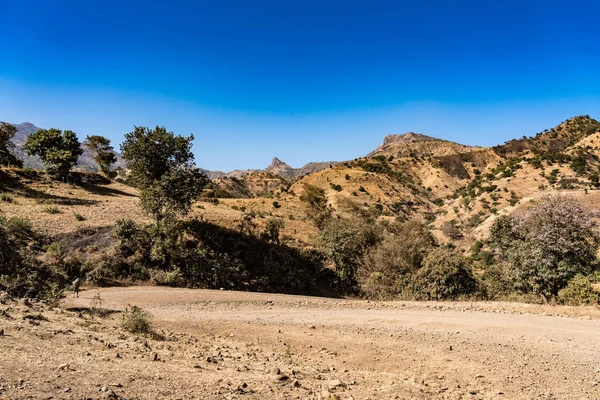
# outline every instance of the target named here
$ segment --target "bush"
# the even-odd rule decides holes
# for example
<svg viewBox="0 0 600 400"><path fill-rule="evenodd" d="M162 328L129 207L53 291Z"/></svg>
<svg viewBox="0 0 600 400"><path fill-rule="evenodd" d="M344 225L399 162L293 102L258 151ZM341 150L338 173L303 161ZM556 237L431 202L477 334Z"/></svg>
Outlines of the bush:
<svg viewBox="0 0 600 400"><path fill-rule="evenodd" d="M54 206L49 206L45 208L44 209L43 211L49 214L60 214L61 212L61 211L58 207Z"/></svg>
<svg viewBox="0 0 600 400"><path fill-rule="evenodd" d="M306 206L306 215L315 225L318 229L322 229L327 222L331 217L332 213L331 210L328 206L328 201L324 189L310 184L304 183L302 196L300 196L300 200L304 202Z"/></svg>
<svg viewBox="0 0 600 400"><path fill-rule="evenodd" d="M450 221L447 221L442 224L441 229L444 235L452 239L457 240L462 239L463 235L459 228L458 229L457 222L454 220Z"/></svg>
<svg viewBox="0 0 600 400"><path fill-rule="evenodd" d="M413 289L415 297L419 299L432 300L439 300L454 299L462 295L468 295L474 293L477 288L476 280L473 276L472 269L467 259L459 255L447 248L436 248L425 257L422 268L417 271L413 278Z"/></svg>
<svg viewBox="0 0 600 400"><path fill-rule="evenodd" d="M123 315L122 324L122 328L128 332L136 334L153 334L154 332L152 325L151 318L150 314L141 308L136 306L132 306L131 309L126 309Z"/></svg>
<svg viewBox="0 0 600 400"><path fill-rule="evenodd" d="M14 200L13 196L11 194L3 192L4 193L0 193L0 201L8 203L12 203Z"/></svg>
<svg viewBox="0 0 600 400"><path fill-rule="evenodd" d="M319 243L321 248L328 259L335 267L339 286L344 290L352 290L357 283L356 278L357 269L366 250L375 244L380 240L379 234L373 225L359 219L332 219L326 224L321 233Z"/></svg>
<svg viewBox="0 0 600 400"><path fill-rule="evenodd" d="M74 213L74 216L76 220L82 222L80 221L85 221L86 219L85 217L78 213Z"/></svg>
<svg viewBox="0 0 600 400"><path fill-rule="evenodd" d="M386 294L399 294L403 289L406 279L418 270L427 254L433 249L434 239L429 230L422 224L414 219L403 223L395 223L388 227L388 231L381 242L369 249L362 261L358 274L362 289L365 294L376 297Z"/></svg>
<svg viewBox="0 0 600 400"><path fill-rule="evenodd" d="M490 233L490 241L501 261L506 263L512 272L512 278L516 290L522 293L531 293L541 295L547 299L558 295L558 292L566 286L571 278L578 274L589 275L597 268L596 253L600 244L600 237L591 213L581 204L571 197L555 195L542 198L541 202L530 210L515 216L505 216L498 218Z"/></svg>
<svg viewBox="0 0 600 400"><path fill-rule="evenodd" d="M29 254L27 243L32 235L29 223L23 219L13 218L9 220L0 219L0 290L5 291L11 296L36 298L47 301L53 301L60 297L68 281L68 275L59 267L38 261Z"/></svg>
<svg viewBox="0 0 600 400"><path fill-rule="evenodd" d="M558 298L564 304L577 306L580 305L591 305L600 303L600 295L593 288L589 278L580 274L578 274L570 280L565 288L559 291Z"/></svg>

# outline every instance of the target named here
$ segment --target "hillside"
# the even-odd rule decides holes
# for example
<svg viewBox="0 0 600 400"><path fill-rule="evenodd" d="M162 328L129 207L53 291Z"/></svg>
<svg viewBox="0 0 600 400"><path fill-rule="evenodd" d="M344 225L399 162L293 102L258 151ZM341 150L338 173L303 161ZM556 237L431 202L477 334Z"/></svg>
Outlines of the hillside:
<svg viewBox="0 0 600 400"><path fill-rule="evenodd" d="M254 211L259 228L271 217L280 217L285 223L283 233L286 241L296 246L314 246L316 229L306 218L304 204L299 200L305 183L323 188L334 212L342 215L371 214L383 221L403 220L417 218L427 222L440 243L451 242L464 249L468 249L474 240L484 238L497 215L511 212L548 193L557 191L573 194L593 208L600 207L600 193L596 186L600 152L600 135L598 122L586 116L574 118L531 138L520 139L492 148L472 147L413 133L387 136L379 147L362 158L346 162L311 165L314 172L291 179L298 172L276 158L266 170L245 173L238 177L229 175L213 179L191 216L198 216L226 227L235 228L246 212ZM72 232L84 227L111 227L117 219L127 216L142 221L146 218L138 209L135 189L115 182L97 189L81 188L50 181L43 177L25 177L9 172L13 184L1 188L14 194L16 202L2 205L3 215L28 217L40 228L53 234ZM48 205L55 205L62 211L55 215L44 212ZM84 223L74 222L73 212L86 216ZM23 125L18 140L29 130L34 129L31 125Z"/></svg>

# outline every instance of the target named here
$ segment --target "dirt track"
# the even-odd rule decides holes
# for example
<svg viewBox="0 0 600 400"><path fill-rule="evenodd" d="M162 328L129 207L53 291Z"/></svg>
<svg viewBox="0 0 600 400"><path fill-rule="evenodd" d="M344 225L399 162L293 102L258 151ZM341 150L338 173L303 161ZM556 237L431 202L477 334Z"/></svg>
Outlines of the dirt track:
<svg viewBox="0 0 600 400"><path fill-rule="evenodd" d="M394 399L430 398L467 399L600 399L600 310L596 308L573 308L502 303L454 303L372 302L315 298L285 295L139 287L102 289L103 307L121 310L129 304L143 307L153 315L158 330L166 331L167 341L154 341L140 349L139 340L118 332L117 317L102 322L95 328L100 340L110 341L120 354L118 361L100 354L94 365L104 378L95 380L97 386L128 377L115 392L126 398L255 398L313 398ZM74 355L69 357L82 378L78 381L84 393L89 363ZM87 307L96 291L85 291L79 299L67 299L64 307ZM154 351L164 362L150 363ZM63 394L53 398L78 398ZM65 354L69 354L69 345L63 345ZM78 348L77 355L87 350Z"/></svg>

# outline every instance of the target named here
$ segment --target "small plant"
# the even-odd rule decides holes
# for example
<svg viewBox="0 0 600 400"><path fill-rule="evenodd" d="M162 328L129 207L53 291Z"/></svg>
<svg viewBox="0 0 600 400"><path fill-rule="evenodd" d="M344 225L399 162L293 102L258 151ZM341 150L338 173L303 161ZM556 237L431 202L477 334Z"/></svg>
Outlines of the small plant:
<svg viewBox="0 0 600 400"><path fill-rule="evenodd" d="M77 221L85 221L86 219L85 217L78 213L74 213L74 216Z"/></svg>
<svg viewBox="0 0 600 400"><path fill-rule="evenodd" d="M277 209L281 207L281 205L277 202L279 201L273 201L273 207Z"/></svg>
<svg viewBox="0 0 600 400"><path fill-rule="evenodd" d="M59 208L55 206L49 206L45 208L44 211L45 212L49 214L60 214L61 212Z"/></svg>
<svg viewBox="0 0 600 400"><path fill-rule="evenodd" d="M14 200L13 196L11 194L4 192L2 193L0 193L0 201L8 203L12 203Z"/></svg>
<svg viewBox="0 0 600 400"><path fill-rule="evenodd" d="M154 333L152 326L150 314L146 311L139 307L132 305L130 309L126 309L123 315L122 328L128 332L136 334L150 334Z"/></svg>

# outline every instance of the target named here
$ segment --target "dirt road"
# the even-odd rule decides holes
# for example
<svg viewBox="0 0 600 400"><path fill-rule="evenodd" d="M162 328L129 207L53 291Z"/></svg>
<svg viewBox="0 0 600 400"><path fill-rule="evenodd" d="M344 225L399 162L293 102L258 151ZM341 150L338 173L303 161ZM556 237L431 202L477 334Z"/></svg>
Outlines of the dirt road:
<svg viewBox="0 0 600 400"><path fill-rule="evenodd" d="M103 379L89 379L89 362L79 354L92 352L81 348L69 358L84 394L85 385L99 386L126 379L115 392L125 398L249 398L438 399L600 399L600 309L539 306L508 303L459 303L374 302L316 298L270 294L137 287L100 290L104 308L121 310L129 305L141 306L152 314L158 331L165 332L166 340L141 344L140 339L123 334L118 327L118 316L96 323L95 335L114 346L98 354L92 364ZM79 299L67 299L63 308L89 307L91 298L99 291L85 291ZM59 315L67 321L70 313L62 311ZM69 344L63 347L66 355L71 354ZM149 362L155 355L164 362ZM114 360L114 352L122 353Z"/></svg>

